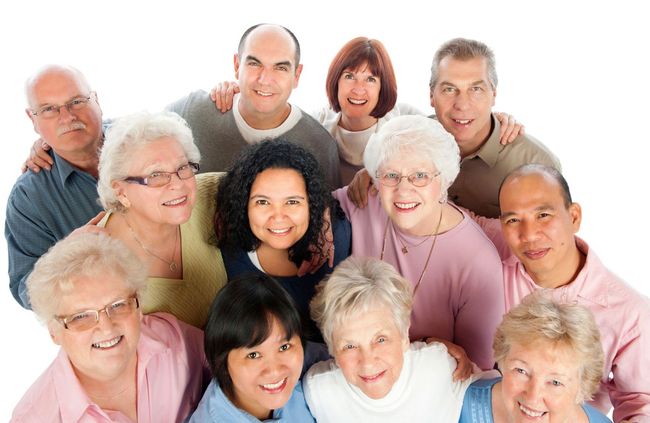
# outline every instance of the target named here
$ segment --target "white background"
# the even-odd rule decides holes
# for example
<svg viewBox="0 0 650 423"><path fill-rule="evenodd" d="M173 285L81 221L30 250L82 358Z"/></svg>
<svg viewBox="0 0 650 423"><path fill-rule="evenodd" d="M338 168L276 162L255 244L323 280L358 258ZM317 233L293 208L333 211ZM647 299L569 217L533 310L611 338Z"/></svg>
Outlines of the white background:
<svg viewBox="0 0 650 423"><path fill-rule="evenodd" d="M97 92L105 117L114 117L143 109L156 110L194 89L211 87L216 81L233 78L232 58L242 31L258 22L281 23L294 31L302 45L303 75L291 101L309 112L325 104L324 81L329 62L346 40L362 35L382 40L392 57L397 76L400 101L412 104L430 114L428 94L429 67L435 48L448 39L461 36L483 40L495 50L499 80L496 110L511 112L526 125L526 130L549 146L561 160L575 200L583 205L582 235L611 269L647 296L650 292L644 270L650 232L644 221L649 206L646 171L650 89L648 14L633 2L563 1L396 1L388 3L348 1L291 2L273 1L204 2L124 1L38 1L4 2L0 9L0 44L2 75L0 79L0 109L2 136L0 199L0 219L4 221L5 201L35 135L24 112L23 82L27 76L44 63L68 63L81 69ZM57 353L44 327L30 313L20 308L10 295L7 276L0 292L1 343L0 378L0 421L7 421L16 402ZM0 275L7 275L5 244L0 255Z"/></svg>

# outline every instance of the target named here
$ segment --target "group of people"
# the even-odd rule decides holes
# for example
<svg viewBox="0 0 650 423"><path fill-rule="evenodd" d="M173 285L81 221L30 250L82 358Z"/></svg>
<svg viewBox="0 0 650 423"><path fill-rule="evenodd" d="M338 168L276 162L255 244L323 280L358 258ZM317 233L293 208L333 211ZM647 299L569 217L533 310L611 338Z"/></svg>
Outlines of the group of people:
<svg viewBox="0 0 650 423"><path fill-rule="evenodd" d="M392 421L402 417L420 421L472 422L538 419L601 422L612 407L614 422L650 420L650 302L606 269L586 242L576 236L582 218L555 156L509 117L492 112L498 82L493 53L480 41L453 38L437 49L431 69L430 96L435 115L426 117L409 105L397 104L397 85L390 58L380 41L359 37L347 42L331 62L326 83L329 106L312 117L287 101L302 72L299 42L291 31L279 25L259 24L244 31L234 61L237 82L220 84L212 93L197 90L156 113L143 112L103 122L98 97L78 69L49 64L26 81L27 113L40 137L8 199L5 232L8 245L10 288L16 300L41 318L61 352L15 408L14 421L287 421L291 422Z"/></svg>

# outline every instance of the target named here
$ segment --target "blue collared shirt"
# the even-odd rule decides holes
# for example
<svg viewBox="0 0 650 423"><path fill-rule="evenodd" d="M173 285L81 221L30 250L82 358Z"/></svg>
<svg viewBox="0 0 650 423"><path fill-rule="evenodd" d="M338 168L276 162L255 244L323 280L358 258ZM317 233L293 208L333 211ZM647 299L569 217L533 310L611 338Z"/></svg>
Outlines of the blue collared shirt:
<svg viewBox="0 0 650 423"><path fill-rule="evenodd" d="M99 204L97 190L97 179L87 173L76 168L52 151L54 165L50 171L43 170L38 173L27 171L18 178L12 189L7 202L5 229L5 236L8 246L8 265L11 291L15 299L25 308L31 308L26 289L26 281L36 261L53 245L75 229L85 224L104 208Z"/></svg>

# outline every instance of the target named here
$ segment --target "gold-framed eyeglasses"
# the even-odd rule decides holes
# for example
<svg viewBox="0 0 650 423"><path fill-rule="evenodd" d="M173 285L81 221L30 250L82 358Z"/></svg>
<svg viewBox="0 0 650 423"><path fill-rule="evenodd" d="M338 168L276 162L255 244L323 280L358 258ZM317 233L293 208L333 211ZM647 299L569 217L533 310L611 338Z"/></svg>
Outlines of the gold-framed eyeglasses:
<svg viewBox="0 0 650 423"><path fill-rule="evenodd" d="M377 173L376 177L382 185L389 187L396 187L405 177L413 186L422 187L429 185L434 179L440 175L439 171L435 172L417 171L406 175L402 175L396 172L389 171L382 173Z"/></svg>
<svg viewBox="0 0 650 423"><path fill-rule="evenodd" d="M74 331L81 331L89 329L97 325L99 321L101 312L105 312L108 318L112 320L119 320L131 315L135 310L139 308L139 302L138 297L135 296L124 299L118 300L99 309L95 310L89 310L83 311L66 316L56 316L55 319L61 323L66 329Z"/></svg>
<svg viewBox="0 0 650 423"><path fill-rule="evenodd" d="M44 119L49 119L57 117L60 115L60 109L64 107L68 110L68 112L78 111L85 108L92 97L93 97L94 93L92 91L91 94L87 96L80 96L76 97L64 104L60 105L45 105L36 110L31 110L31 114L34 116L38 116Z"/></svg>
<svg viewBox="0 0 650 423"><path fill-rule="evenodd" d="M199 172L199 163L190 162L180 167L175 172L154 172L145 177L128 177L123 180L129 183L133 183L155 188L164 186L170 183L172 175L176 175L181 180L189 179Z"/></svg>

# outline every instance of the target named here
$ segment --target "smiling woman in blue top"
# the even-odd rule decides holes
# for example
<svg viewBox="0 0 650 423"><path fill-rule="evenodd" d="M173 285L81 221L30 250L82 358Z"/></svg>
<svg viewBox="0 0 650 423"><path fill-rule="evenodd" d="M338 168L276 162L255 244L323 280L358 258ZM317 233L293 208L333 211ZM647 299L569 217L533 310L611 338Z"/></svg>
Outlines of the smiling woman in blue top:
<svg viewBox="0 0 650 423"><path fill-rule="evenodd" d="M231 280L219 293L212 304L205 332L205 353L214 376L190 422L247 422L272 421L309 423L314 421L306 404L299 379L304 361L305 342L302 337L300 317L291 299L279 284L264 274L258 274Z"/></svg>
<svg viewBox="0 0 650 423"><path fill-rule="evenodd" d="M596 392L604 363L599 331L590 310L578 305L557 303L542 292L537 292L526 297L522 303L508 312L496 332L494 342L494 354L503 377L476 381L467 390L459 423L506 421L511 422L543 421L548 422L611 422L595 408L583 403Z"/></svg>

